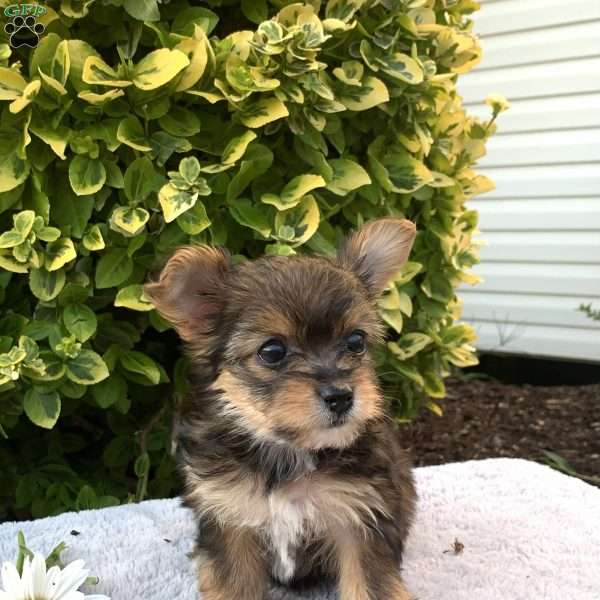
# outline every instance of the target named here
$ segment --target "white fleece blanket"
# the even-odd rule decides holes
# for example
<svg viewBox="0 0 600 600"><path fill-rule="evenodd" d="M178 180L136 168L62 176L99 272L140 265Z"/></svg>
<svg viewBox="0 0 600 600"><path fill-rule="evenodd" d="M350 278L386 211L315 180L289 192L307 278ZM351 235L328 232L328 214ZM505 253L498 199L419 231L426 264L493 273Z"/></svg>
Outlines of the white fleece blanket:
<svg viewBox="0 0 600 600"><path fill-rule="evenodd" d="M416 475L420 499L417 519L409 538L405 559L404 575L407 585L417 600L600 600L600 490L540 465L522 460L495 459L416 469ZM100 580L93 593L105 593L115 600L196 600L195 574L187 554L192 548L196 529L191 514L175 499L154 501L102 510L71 513L38 521L0 524L0 562L14 557L17 530L23 529L31 549L46 552L63 539L69 544L64 559L83 558ZM298 595L276 588L269 600L336 600L336 593L324 589ZM453 551L455 539L464 546L460 553Z"/></svg>

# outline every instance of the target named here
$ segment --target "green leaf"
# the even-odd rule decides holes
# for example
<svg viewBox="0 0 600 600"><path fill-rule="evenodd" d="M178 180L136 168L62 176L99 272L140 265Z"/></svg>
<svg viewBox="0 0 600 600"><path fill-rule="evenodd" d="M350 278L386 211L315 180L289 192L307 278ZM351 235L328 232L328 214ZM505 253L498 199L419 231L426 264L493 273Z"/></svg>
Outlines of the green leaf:
<svg viewBox="0 0 600 600"><path fill-rule="evenodd" d="M20 96L27 85L27 81L20 74L16 69L4 67L0 67L0 100L14 100Z"/></svg>
<svg viewBox="0 0 600 600"><path fill-rule="evenodd" d="M179 72L191 63L184 53L178 50L170 50L166 47L149 53L136 65L133 71L133 82L135 86L143 90L153 90L171 81Z"/></svg>
<svg viewBox="0 0 600 600"><path fill-rule="evenodd" d="M36 233L36 237L40 240L48 242L53 242L59 239L61 233L60 229L53 227L43 227L38 231Z"/></svg>
<svg viewBox="0 0 600 600"><path fill-rule="evenodd" d="M150 217L149 213L146 209L138 207L116 207L111 215L109 222L111 229L127 237L133 237L139 235L144 229Z"/></svg>
<svg viewBox="0 0 600 600"><path fill-rule="evenodd" d="M160 371L156 363L149 357L141 352L135 351L131 351L121 355L119 360L122 367L127 371L140 375L151 384L154 385L158 384L161 376Z"/></svg>
<svg viewBox="0 0 600 600"><path fill-rule="evenodd" d="M25 242L27 236L13 230L9 230L0 235L0 248L4 249L8 248L12 248L21 244Z"/></svg>
<svg viewBox="0 0 600 600"><path fill-rule="evenodd" d="M70 238L63 237L53 242L47 244L45 254L45 263L44 263L46 270L51 272L60 269L69 262L75 259L77 255L74 244Z"/></svg>
<svg viewBox="0 0 600 600"><path fill-rule="evenodd" d="M403 285L407 283L413 279L417 274L421 272L423 265L417 262L407 261L403 266L400 271L399 275L394 278L395 283L398 285Z"/></svg>
<svg viewBox="0 0 600 600"><path fill-rule="evenodd" d="M124 282L131 274L133 270L133 260L128 254L126 248L114 248L109 250L103 254L98 262L96 269L96 284L99 289L103 289L117 286Z"/></svg>
<svg viewBox="0 0 600 600"><path fill-rule="evenodd" d="M451 301L454 296L454 290L452 285L448 279L443 274L429 271L421 285L421 288L427 297L431 298L445 304Z"/></svg>
<svg viewBox="0 0 600 600"><path fill-rule="evenodd" d="M86 59L83 66L82 75L82 79L86 84L90 84L102 86L107 86L120 88L129 86L133 83L129 80L121 78L118 73L107 64L97 55L89 55Z"/></svg>
<svg viewBox="0 0 600 600"><path fill-rule="evenodd" d="M56 391L44 392L34 387L27 389L24 400L24 410L29 419L37 426L47 429L52 429L56 423L59 417L61 409L61 402L60 397Z"/></svg>
<svg viewBox="0 0 600 600"><path fill-rule="evenodd" d="M92 487L88 485L84 485L80 490L77 496L76 501L76 511L88 510L96 508L97 499L97 495Z"/></svg>
<svg viewBox="0 0 600 600"><path fill-rule="evenodd" d="M276 97L272 97L259 100L245 107L240 116L241 122L246 126L253 129L258 128L289 115L289 112L284 103Z"/></svg>
<svg viewBox="0 0 600 600"><path fill-rule="evenodd" d="M220 17L215 13L207 8L194 6L183 10L179 10L172 24L172 31L179 34L191 36L194 33L196 25L202 28L206 36L210 35L218 23Z"/></svg>
<svg viewBox="0 0 600 600"><path fill-rule="evenodd" d="M319 226L320 216L319 209L315 199L312 195L306 195L298 205L291 209L278 212L275 218L275 231L274 236L280 241L295 246L305 243L317 230Z"/></svg>
<svg viewBox="0 0 600 600"><path fill-rule="evenodd" d="M161 188L159 195L159 200L164 216L165 222L170 223L195 205L197 198L197 194L179 190L171 184L167 184Z"/></svg>
<svg viewBox="0 0 600 600"><path fill-rule="evenodd" d="M64 40L58 44L51 64L50 73L52 77L63 85L66 83L70 70L70 59L68 41Z"/></svg>
<svg viewBox="0 0 600 600"><path fill-rule="evenodd" d="M244 159L241 163L239 171L234 176L228 185L226 197L227 201L231 202L241 195L251 182L262 174L266 173L273 163L273 154L269 148L260 144L253 144L244 155Z"/></svg>
<svg viewBox="0 0 600 600"><path fill-rule="evenodd" d="M417 190L432 181L433 175L423 162L416 159L404 149L393 148L389 149L385 148L385 136L380 136L370 145L368 150L369 164L374 175L379 184L388 192L409 193Z"/></svg>
<svg viewBox="0 0 600 600"><path fill-rule="evenodd" d="M345 159L334 159L327 162L333 168L333 178L327 185L327 189L338 195L343 196L356 189L371 183L371 179L365 169L357 163L351 160Z"/></svg>
<svg viewBox="0 0 600 600"><path fill-rule="evenodd" d="M343 62L341 67L333 69L334 76L347 85L356 86L360 87L362 85L361 81L364 73L364 66L360 61L352 60Z"/></svg>
<svg viewBox="0 0 600 600"><path fill-rule="evenodd" d="M201 123L197 116L190 110L180 107L174 106L163 116L158 119L158 123L165 132L176 137L189 137L198 133L201 129Z"/></svg>
<svg viewBox="0 0 600 600"><path fill-rule="evenodd" d="M347 87L338 99L350 110L355 111L363 111L388 102L390 97L388 89L384 83L379 79L368 75L363 82L361 87Z"/></svg>
<svg viewBox="0 0 600 600"><path fill-rule="evenodd" d="M125 11L135 19L142 21L149 21L151 22L160 20L160 13L157 0L124 0L123 6Z"/></svg>
<svg viewBox="0 0 600 600"><path fill-rule="evenodd" d="M402 315L399 310L393 310L381 309L380 314L385 323L391 327L396 333L401 333L403 329L404 325L404 320Z"/></svg>
<svg viewBox="0 0 600 600"><path fill-rule="evenodd" d="M67 361L66 366L66 370L67 376L70 380L83 385L92 385L100 382L108 377L109 373L106 365L100 356L94 351L82 349L77 357Z"/></svg>
<svg viewBox="0 0 600 600"><path fill-rule="evenodd" d="M241 9L245 17L255 24L259 24L268 19L268 9L267 0L241 0Z"/></svg>
<svg viewBox="0 0 600 600"><path fill-rule="evenodd" d="M197 200L193 207L177 217L176 221L178 225L183 231L189 235L197 235L212 225L207 213L204 204L199 200Z"/></svg>
<svg viewBox="0 0 600 600"><path fill-rule="evenodd" d="M85 234L82 239L82 242L85 248L90 251L97 251L101 250L105 248L105 243L99 225L92 225Z"/></svg>
<svg viewBox="0 0 600 600"><path fill-rule="evenodd" d="M114 306L128 308L137 311L148 311L153 310L154 306L144 294L142 284L133 284L120 289L114 301Z"/></svg>
<svg viewBox="0 0 600 600"><path fill-rule="evenodd" d="M63 312L63 321L68 332L73 335L79 342L84 342L93 336L97 328L97 319L95 314L88 306L81 304L73 304L66 307Z"/></svg>
<svg viewBox="0 0 600 600"><path fill-rule="evenodd" d="M28 84L22 92L21 96L10 103L9 110L12 114L17 114L30 105L41 89L41 84L40 80L34 80Z"/></svg>
<svg viewBox="0 0 600 600"><path fill-rule="evenodd" d="M147 452L145 452L136 459L134 466L134 471L137 477L141 478L146 476L150 468L150 460L149 456Z"/></svg>
<svg viewBox="0 0 600 600"><path fill-rule="evenodd" d="M28 177L30 170L30 164L19 157L17 149L19 145L19 134L16 130L5 128L0 130L0 193L9 191L17 187Z"/></svg>
<svg viewBox="0 0 600 600"><path fill-rule="evenodd" d="M235 163L243 156L250 143L258 137L253 131L246 131L245 133L230 140L221 156L221 162L225 164Z"/></svg>
<svg viewBox="0 0 600 600"><path fill-rule="evenodd" d="M414 356L432 343L432 338L427 334L415 332L403 335L398 342L388 342L388 347L391 352L401 360L406 360Z"/></svg>
<svg viewBox="0 0 600 600"><path fill-rule="evenodd" d="M175 48L183 53L188 59L190 64L182 72L175 91L187 91L197 83L204 74L209 61L209 43L203 31L199 26L194 26L193 38L187 38L178 43Z"/></svg>
<svg viewBox="0 0 600 600"><path fill-rule="evenodd" d="M238 198L229 205L229 210L231 214L237 222L258 232L264 237L268 237L272 231L272 226L268 219L264 209L259 206L253 204L250 200Z"/></svg>
<svg viewBox="0 0 600 600"><path fill-rule="evenodd" d="M295 203L303 197L309 192L317 188L326 186L325 180L319 175L311 174L296 176L284 187L281 193L281 200L284 205L289 206Z"/></svg>
<svg viewBox="0 0 600 600"><path fill-rule="evenodd" d="M120 142L140 151L148 151L153 150L146 137L142 126L138 118L131 114L120 122L117 131L117 138Z"/></svg>
<svg viewBox="0 0 600 600"><path fill-rule="evenodd" d="M106 180L106 170L101 160L97 158L92 158L82 155L77 155L71 161L69 167L69 181L74 192L78 195L86 195L93 194L101 189Z"/></svg>
<svg viewBox="0 0 600 600"><path fill-rule="evenodd" d="M423 71L419 65L414 59L407 55L402 53L396 53L384 59L376 59L382 66L381 70L390 76L413 85L423 82Z"/></svg>
<svg viewBox="0 0 600 600"><path fill-rule="evenodd" d="M54 128L44 124L34 123L29 126L29 131L45 142L62 161L66 158L65 151L67 145L71 134L70 130L61 126Z"/></svg>
<svg viewBox="0 0 600 600"><path fill-rule="evenodd" d="M192 149L189 141L184 139L173 136L162 131L159 131L152 134L150 138L153 153L156 157L156 164L159 166L163 166L174 152L186 152Z"/></svg>
<svg viewBox="0 0 600 600"><path fill-rule="evenodd" d="M187 157L182 159L179 166L179 174L183 177L186 182L190 184L194 184L200 175L201 171L201 167L199 162L196 157Z"/></svg>
<svg viewBox="0 0 600 600"><path fill-rule="evenodd" d="M446 394L445 386L443 381L433 370L427 369L423 371L424 386L424 390L427 395L434 398L444 398Z"/></svg>
<svg viewBox="0 0 600 600"><path fill-rule="evenodd" d="M49 272L44 268L32 270L29 277L29 285L34 296L43 301L48 302L56 298L63 289L66 279L64 270L60 270Z"/></svg>
<svg viewBox="0 0 600 600"><path fill-rule="evenodd" d="M110 376L92 387L92 394L98 406L104 410L124 400L127 394L127 383L123 377L117 373L112 373Z"/></svg>
<svg viewBox="0 0 600 600"><path fill-rule="evenodd" d="M124 176L124 190L125 194L130 201L135 203L143 201L153 191L156 174L151 161L146 157L142 157L135 160L128 166Z"/></svg>
<svg viewBox="0 0 600 600"><path fill-rule="evenodd" d="M305 174L293 178L283 189L279 197L273 194L266 194L261 197L262 202L276 206L280 210L286 210L292 208L297 205L306 194L314 189L325 186L326 182L320 175L310 174Z"/></svg>
<svg viewBox="0 0 600 600"><path fill-rule="evenodd" d="M425 386L423 376L419 372L416 367L409 363L400 362L396 360L393 364L395 370L399 372L402 376L412 381L421 387Z"/></svg>
<svg viewBox="0 0 600 600"><path fill-rule="evenodd" d="M88 57L93 56L100 58L99 54L91 45L86 42L81 40L69 39L67 41L70 60L69 80L76 91L80 91L89 87L82 79L84 64Z"/></svg>

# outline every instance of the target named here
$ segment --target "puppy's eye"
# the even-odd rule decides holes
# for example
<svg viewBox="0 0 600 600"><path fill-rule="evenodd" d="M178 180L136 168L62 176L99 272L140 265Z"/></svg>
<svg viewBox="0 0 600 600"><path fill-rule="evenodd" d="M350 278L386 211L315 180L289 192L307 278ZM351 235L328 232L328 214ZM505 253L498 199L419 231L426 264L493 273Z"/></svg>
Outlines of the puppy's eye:
<svg viewBox="0 0 600 600"><path fill-rule="evenodd" d="M285 345L279 340L275 339L271 339L261 346L261 347L258 351L259 358L266 363L272 365L279 363L285 358L287 351Z"/></svg>
<svg viewBox="0 0 600 600"><path fill-rule="evenodd" d="M364 332L358 330L351 333L348 337L346 341L346 346L349 351L355 354L363 354L366 348L365 336Z"/></svg>

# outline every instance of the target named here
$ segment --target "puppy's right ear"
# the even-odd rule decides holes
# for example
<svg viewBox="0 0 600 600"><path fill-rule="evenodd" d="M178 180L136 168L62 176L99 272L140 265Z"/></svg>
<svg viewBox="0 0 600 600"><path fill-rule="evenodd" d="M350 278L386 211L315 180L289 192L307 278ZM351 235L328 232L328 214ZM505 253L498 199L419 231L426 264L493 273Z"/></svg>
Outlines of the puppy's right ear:
<svg viewBox="0 0 600 600"><path fill-rule="evenodd" d="M226 250L207 246L199 245L179 248L166 264L157 281L144 285L144 291L160 314L173 324L182 339L192 341L196 335L209 332L213 325L215 318L224 307L224 277L230 266L230 257Z"/></svg>

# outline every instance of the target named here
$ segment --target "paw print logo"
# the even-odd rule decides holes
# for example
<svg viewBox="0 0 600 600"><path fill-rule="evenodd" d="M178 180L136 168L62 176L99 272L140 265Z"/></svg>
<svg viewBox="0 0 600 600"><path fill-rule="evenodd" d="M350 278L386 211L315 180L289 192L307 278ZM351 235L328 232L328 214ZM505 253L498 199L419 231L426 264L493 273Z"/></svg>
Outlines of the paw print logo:
<svg viewBox="0 0 600 600"><path fill-rule="evenodd" d="M4 30L10 37L10 45L15 48L23 46L28 46L32 48L36 47L46 27L42 23L38 23L34 16L30 15L26 17L20 16L15 16L4 26Z"/></svg>

